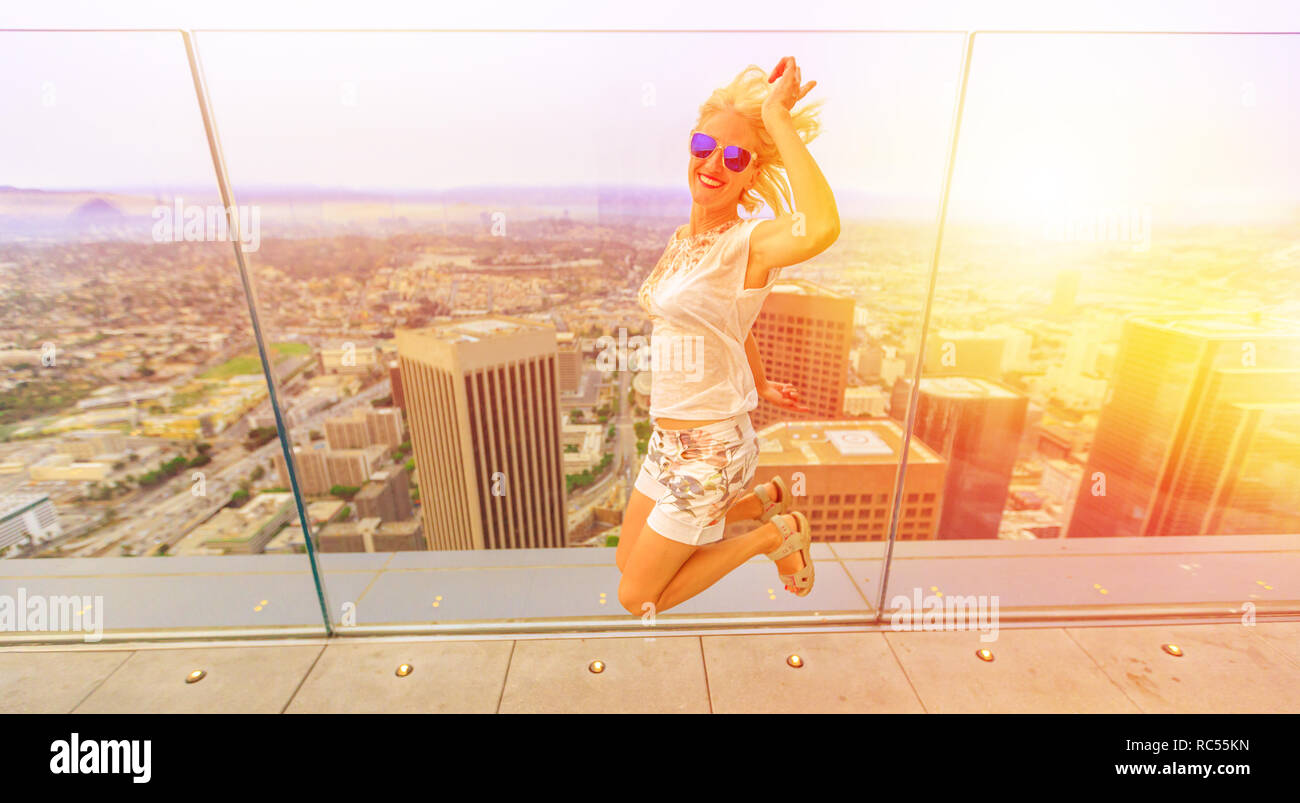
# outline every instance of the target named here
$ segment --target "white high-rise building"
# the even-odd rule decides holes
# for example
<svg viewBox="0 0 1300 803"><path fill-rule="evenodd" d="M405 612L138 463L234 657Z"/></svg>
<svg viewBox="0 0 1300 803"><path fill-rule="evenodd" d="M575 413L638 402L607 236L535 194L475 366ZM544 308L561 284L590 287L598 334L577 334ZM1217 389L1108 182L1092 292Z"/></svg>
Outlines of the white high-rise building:
<svg viewBox="0 0 1300 803"><path fill-rule="evenodd" d="M57 514L49 496L41 494L10 494L0 496L0 549L14 545L30 543L39 544L63 533Z"/></svg>

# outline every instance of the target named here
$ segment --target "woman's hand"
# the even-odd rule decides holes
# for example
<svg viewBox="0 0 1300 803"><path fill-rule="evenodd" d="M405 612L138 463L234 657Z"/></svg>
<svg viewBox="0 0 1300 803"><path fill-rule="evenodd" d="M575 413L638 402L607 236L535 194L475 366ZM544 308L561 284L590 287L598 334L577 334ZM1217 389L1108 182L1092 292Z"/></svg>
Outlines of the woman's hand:
<svg viewBox="0 0 1300 803"><path fill-rule="evenodd" d="M798 389L793 385L788 383L768 381L763 386L756 388L759 397L781 408L803 412L811 412L810 408L801 403Z"/></svg>
<svg viewBox="0 0 1300 803"><path fill-rule="evenodd" d="M769 83L776 82L773 90L765 100L761 112L765 119L771 112L783 112L788 114L795 104L800 100L816 85L816 80L801 86L801 72L793 57L788 56L782 58L769 77Z"/></svg>

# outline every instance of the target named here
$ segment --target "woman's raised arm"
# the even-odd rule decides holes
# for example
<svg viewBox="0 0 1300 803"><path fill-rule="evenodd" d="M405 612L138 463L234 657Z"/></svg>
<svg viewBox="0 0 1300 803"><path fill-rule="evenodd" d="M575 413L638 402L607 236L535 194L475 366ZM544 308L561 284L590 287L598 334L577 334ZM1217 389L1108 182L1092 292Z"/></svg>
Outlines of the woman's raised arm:
<svg viewBox="0 0 1300 803"><path fill-rule="evenodd" d="M766 283L768 271L807 260L830 247L839 236L839 216L831 188L794 126L791 115L792 106L816 85L815 81L800 87L801 72L792 57L784 57L768 80L780 79L762 107L763 124L775 142L785 169L793 196L794 212L758 224L751 233L749 264L745 284L746 288L759 287Z"/></svg>

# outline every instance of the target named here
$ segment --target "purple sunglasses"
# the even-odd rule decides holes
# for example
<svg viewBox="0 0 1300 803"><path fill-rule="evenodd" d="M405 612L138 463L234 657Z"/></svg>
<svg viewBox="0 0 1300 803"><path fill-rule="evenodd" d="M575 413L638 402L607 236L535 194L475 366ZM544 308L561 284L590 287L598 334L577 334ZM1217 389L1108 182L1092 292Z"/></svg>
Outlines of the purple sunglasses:
<svg viewBox="0 0 1300 803"><path fill-rule="evenodd" d="M728 145L723 148L723 163L730 170L738 173L743 171L749 164L754 155L749 151L736 145ZM690 143L690 151L693 157L703 159L708 158L718 146L717 140L706 134L697 132L692 135Z"/></svg>

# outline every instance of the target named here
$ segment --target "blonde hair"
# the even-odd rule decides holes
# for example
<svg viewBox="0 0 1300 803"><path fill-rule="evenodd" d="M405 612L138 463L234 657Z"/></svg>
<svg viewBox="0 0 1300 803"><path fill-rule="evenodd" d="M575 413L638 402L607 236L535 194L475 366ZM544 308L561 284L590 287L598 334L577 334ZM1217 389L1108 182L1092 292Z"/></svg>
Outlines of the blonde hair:
<svg viewBox="0 0 1300 803"><path fill-rule="evenodd" d="M711 115L722 110L730 110L747 120L753 129L759 142L757 154L758 174L752 187L740 196L740 205L751 215L757 212L764 203L778 216L793 210L792 194L778 149L763 123L761 113L763 104L773 90L775 84L768 81L769 72L756 65L751 64L739 73L728 85L714 91L699 109L697 128ZM822 131L817 115L823 100L805 104L797 111L792 110L791 115L795 130L805 144L810 142Z"/></svg>

